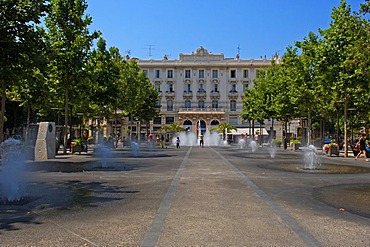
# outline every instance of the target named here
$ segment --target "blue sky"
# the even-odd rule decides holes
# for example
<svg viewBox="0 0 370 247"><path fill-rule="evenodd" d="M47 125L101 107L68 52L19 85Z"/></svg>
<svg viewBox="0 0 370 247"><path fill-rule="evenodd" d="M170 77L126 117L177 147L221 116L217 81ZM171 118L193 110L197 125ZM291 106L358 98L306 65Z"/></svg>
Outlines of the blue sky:
<svg viewBox="0 0 370 247"><path fill-rule="evenodd" d="M319 28L323 29L328 28L331 20L330 16L333 8L339 6L340 0L237 0L86 0L89 6L86 13L93 17L93 23L90 27L91 30L100 30L108 45L118 47L124 56L129 50L133 58L148 59L150 54L152 59L162 59L164 54L168 55L170 59L178 59L179 53L191 53L201 46L205 47L210 52L215 54L222 53L227 57L235 57L240 46L240 59L256 59L265 55L270 59L276 51L281 55L289 45L294 45L294 41L300 41L311 31L317 33ZM358 11L358 6L366 0L346 0L352 9Z"/></svg>

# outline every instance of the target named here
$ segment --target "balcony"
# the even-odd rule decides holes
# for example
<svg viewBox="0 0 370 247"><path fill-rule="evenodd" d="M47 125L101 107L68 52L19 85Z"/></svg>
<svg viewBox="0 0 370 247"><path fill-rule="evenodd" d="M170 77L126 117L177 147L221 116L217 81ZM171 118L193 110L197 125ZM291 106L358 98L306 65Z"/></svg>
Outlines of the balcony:
<svg viewBox="0 0 370 247"><path fill-rule="evenodd" d="M166 91L165 95L167 99L168 98L174 98L175 96L175 91Z"/></svg>
<svg viewBox="0 0 370 247"><path fill-rule="evenodd" d="M238 92L235 90L230 90L228 94L229 98L237 98L238 96Z"/></svg>
<svg viewBox="0 0 370 247"><path fill-rule="evenodd" d="M204 90L198 90L197 95L197 97L198 99L203 98L205 99L206 97L206 91Z"/></svg>
<svg viewBox="0 0 370 247"><path fill-rule="evenodd" d="M215 113L220 114L220 113L224 114L225 113L225 109L223 108L216 108L206 107L202 108L191 107L187 108L179 108L178 111L180 113Z"/></svg>
<svg viewBox="0 0 370 247"><path fill-rule="evenodd" d="M220 92L218 91L211 91L210 98L213 99L219 99L220 97Z"/></svg>
<svg viewBox="0 0 370 247"><path fill-rule="evenodd" d="M184 91L183 98L186 99L192 99L193 98L193 94L192 91Z"/></svg>

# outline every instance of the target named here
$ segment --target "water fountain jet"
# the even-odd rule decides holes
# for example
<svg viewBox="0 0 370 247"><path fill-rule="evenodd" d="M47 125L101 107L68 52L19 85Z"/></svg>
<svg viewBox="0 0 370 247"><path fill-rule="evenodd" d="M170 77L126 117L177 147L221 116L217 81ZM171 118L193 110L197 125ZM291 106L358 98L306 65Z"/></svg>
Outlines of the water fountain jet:
<svg viewBox="0 0 370 247"><path fill-rule="evenodd" d="M23 147L20 141L15 139L10 138L6 140L0 144L0 149L2 165L2 169L0 175L0 185L2 194L4 198L3 199L10 202L15 201L20 201L24 195L24 191L27 180L25 174L26 163L25 162L25 158L22 154Z"/></svg>
<svg viewBox="0 0 370 247"><path fill-rule="evenodd" d="M311 170L318 169L319 166L320 168L321 163L317 154L317 151L315 146L311 145L308 146L303 148L304 152L304 165L303 169L307 170Z"/></svg>

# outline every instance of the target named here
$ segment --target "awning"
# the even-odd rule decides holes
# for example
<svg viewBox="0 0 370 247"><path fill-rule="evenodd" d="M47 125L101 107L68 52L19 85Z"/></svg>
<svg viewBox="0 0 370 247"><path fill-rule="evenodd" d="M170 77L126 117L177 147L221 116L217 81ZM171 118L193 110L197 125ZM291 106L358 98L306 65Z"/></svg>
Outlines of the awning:
<svg viewBox="0 0 370 247"><path fill-rule="evenodd" d="M252 128L237 128L237 130L231 130L231 134L234 135L243 135L241 134L247 135L251 135ZM265 128L261 128L255 127L254 130L254 134L252 135L256 135L256 134L261 132L262 129L262 135L267 135L265 136L269 135L266 129Z"/></svg>

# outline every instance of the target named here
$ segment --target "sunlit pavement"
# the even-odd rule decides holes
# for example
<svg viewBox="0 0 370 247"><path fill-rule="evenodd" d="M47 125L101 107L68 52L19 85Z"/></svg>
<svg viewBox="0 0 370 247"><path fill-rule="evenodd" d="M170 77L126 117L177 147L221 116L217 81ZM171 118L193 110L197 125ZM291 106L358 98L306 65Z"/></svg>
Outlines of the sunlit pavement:
<svg viewBox="0 0 370 247"><path fill-rule="evenodd" d="M370 168L370 163L360 159L355 161L353 157L328 157L322 154L318 155L322 166L314 171L304 170L304 151L278 150L273 159L266 148L261 148L254 152L248 149L240 149L236 146L220 147L169 147L164 149L157 147L150 149L145 144L135 156L128 147L110 151L103 168L103 155L91 152L78 154L58 155L55 159L42 162L31 162L27 164L27 186L23 202L10 204L3 202L0 206L0 246L370 246L370 174L358 167ZM339 166L354 168L354 172L343 174L325 172L324 165Z"/></svg>

